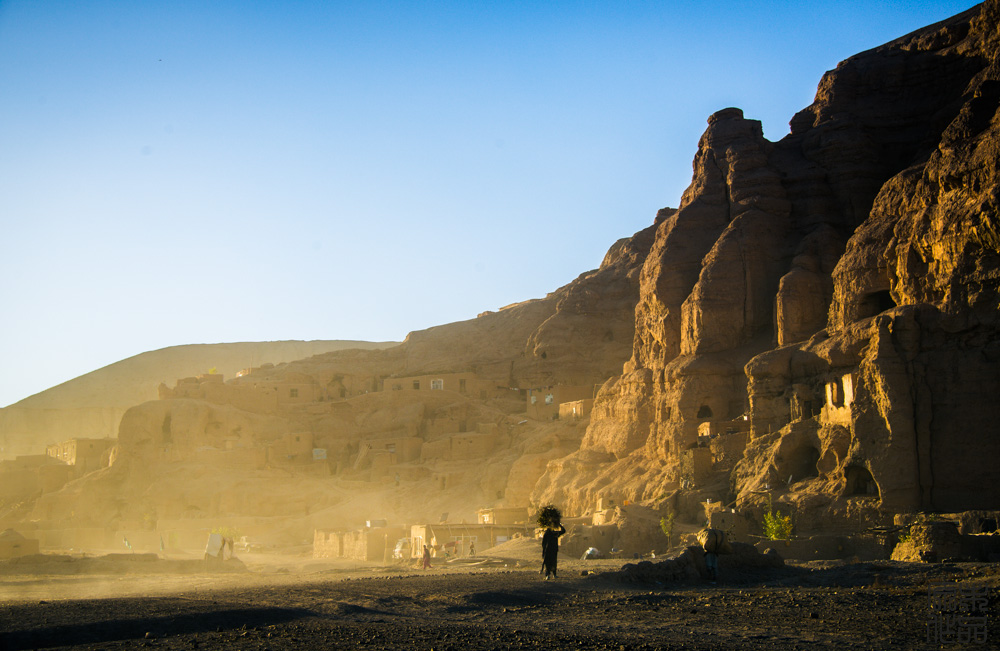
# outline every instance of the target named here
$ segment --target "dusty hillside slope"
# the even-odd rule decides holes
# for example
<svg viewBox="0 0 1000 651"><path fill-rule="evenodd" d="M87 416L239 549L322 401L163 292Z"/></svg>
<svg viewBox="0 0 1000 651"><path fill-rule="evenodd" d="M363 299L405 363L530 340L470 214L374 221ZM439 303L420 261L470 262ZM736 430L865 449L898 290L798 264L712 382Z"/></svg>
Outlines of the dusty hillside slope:
<svg viewBox="0 0 1000 651"><path fill-rule="evenodd" d="M335 350L354 348L365 349L386 347L396 344L353 341L278 341L174 346L137 355L96 370L31 396L0 410L0 459L35 453L46 445L74 437L97 438L116 436L119 422L126 409L138 403L157 398L157 386L163 382L172 383L181 378L208 372L212 367L231 377L241 369L264 363L278 364Z"/></svg>
<svg viewBox="0 0 1000 651"><path fill-rule="evenodd" d="M555 404L543 415L528 411L529 390L555 392L554 386L569 386L586 399L627 359L631 349L640 270L653 239L652 227L614 244L599 267L546 296L482 314L478 318L411 333L402 344L378 350L339 350L253 371L240 378L205 376L159 387L159 399L133 406L123 416L111 466L11 506L6 517L32 520L44 545L71 546L86 528L99 532L82 546L116 539L100 532L123 531L131 539L197 544L206 529L224 525L278 544L308 544L314 529L355 527L373 518L399 523L439 520L443 512L458 521L475 521L477 508L499 505L527 506L530 492L550 461L578 449L587 420L553 421Z"/></svg>

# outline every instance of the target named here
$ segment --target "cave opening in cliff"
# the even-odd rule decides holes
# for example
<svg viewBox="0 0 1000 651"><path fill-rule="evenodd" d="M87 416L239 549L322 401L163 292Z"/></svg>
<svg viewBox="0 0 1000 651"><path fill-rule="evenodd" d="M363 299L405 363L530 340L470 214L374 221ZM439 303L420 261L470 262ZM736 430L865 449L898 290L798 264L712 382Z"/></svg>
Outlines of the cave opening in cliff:
<svg viewBox="0 0 1000 651"><path fill-rule="evenodd" d="M707 419L712 418L713 412L711 408L707 405L702 405L697 413L697 419Z"/></svg>
<svg viewBox="0 0 1000 651"><path fill-rule="evenodd" d="M830 402L834 407L844 407L844 388L842 379L838 378L831 383L829 392Z"/></svg>
<svg viewBox="0 0 1000 651"><path fill-rule="evenodd" d="M811 444L806 444L795 451L791 466L793 468L792 473L793 477L797 480L818 477L819 475L818 463L820 459L820 452L818 448Z"/></svg>
<svg viewBox="0 0 1000 651"><path fill-rule="evenodd" d="M867 468L860 466L849 466L846 470L846 491L848 496L878 496L878 487L871 473Z"/></svg>
<svg viewBox="0 0 1000 651"><path fill-rule="evenodd" d="M998 530L996 518L981 518L979 524L980 533L994 533Z"/></svg>
<svg viewBox="0 0 1000 651"><path fill-rule="evenodd" d="M861 319L873 316L896 307L896 303L893 299L890 290L882 290L867 294L861 301L858 307L858 319Z"/></svg>

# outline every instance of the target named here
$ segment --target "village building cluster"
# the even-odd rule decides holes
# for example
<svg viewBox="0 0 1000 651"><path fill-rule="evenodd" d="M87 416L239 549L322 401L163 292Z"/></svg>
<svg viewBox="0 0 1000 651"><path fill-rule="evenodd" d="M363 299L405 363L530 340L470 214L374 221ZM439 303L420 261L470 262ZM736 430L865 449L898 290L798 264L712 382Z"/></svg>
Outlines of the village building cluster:
<svg viewBox="0 0 1000 651"><path fill-rule="evenodd" d="M389 487L421 480L430 490L449 491L475 480L476 463L509 446L514 422L585 419L592 407L595 387L558 385L525 389L506 387L470 372L427 374L401 377L338 373L318 378L300 373L276 373L271 365L245 369L231 380L216 372L178 380L173 387L159 386L162 420L147 430L141 447L127 451L144 455L145 463L185 463L196 461L206 467L238 472L288 471L300 476L335 477L340 482ZM183 493L138 518L114 517L111 530L97 522L77 524L73 530L59 526L57 493L71 481L115 464L121 452L118 439L73 438L47 446L46 453L0 462L0 503L33 503L38 523L24 532L43 548L109 548L124 538L137 548L151 549L194 546L215 523L234 521L229 510L253 511L251 495L239 501L223 490L205 508L193 509ZM484 548L513 537L531 535L526 506L483 510L476 524L441 523L400 527L374 526L353 532L315 532L316 555L371 559L382 556L389 542L395 555L408 553L414 543L395 548L401 539L431 543L443 553L463 553L474 543ZM294 428L265 438L241 428L209 422L200 434L168 404L176 400L213 405L261 416L303 414L314 420L351 423L358 413L352 401L378 397L397 410L383 423L352 429L352 436L338 436L335 430L319 436L311 427ZM407 407L421 402L414 394L449 392L457 396L452 408L416 410ZM504 401L502 413L521 412L514 420L483 418L480 410L462 405L493 400ZM29 543L17 546L21 551L32 549Z"/></svg>
<svg viewBox="0 0 1000 651"><path fill-rule="evenodd" d="M10 503L29 500L38 495L56 492L69 482L96 470L107 467L112 463L116 439L73 438L47 447L46 454L21 455L9 460L0 460L0 503Z"/></svg>
<svg viewBox="0 0 1000 651"><path fill-rule="evenodd" d="M525 506L506 508L488 508L478 510L477 523L449 522L446 516L437 524L391 525L384 520L368 520L364 528L350 531L316 530L313 548L314 558L345 558L367 561L386 562L420 557L424 546L428 547L432 557L446 559L468 556L476 550L484 550L512 539L533 536L535 527Z"/></svg>
<svg viewBox="0 0 1000 651"><path fill-rule="evenodd" d="M220 373L180 379L173 388L160 385L160 400L195 399L265 415L284 410L304 409L312 415L350 418L350 399L373 393L450 391L473 400L513 399L522 401L525 416L534 420L579 419L590 415L595 387L562 385L525 389L504 387L469 372L416 375L407 377L335 374L325 382L303 374L289 373L276 379L266 374L268 367L245 369L236 379L226 383ZM221 465L260 469L277 466L326 468L332 474L347 474L358 480L379 481L400 476L409 480L416 471L414 465L468 461L485 458L502 443L505 433L500 423L475 421L466 410L428 414L421 417L401 418L358 441L328 437L322 446L317 444L315 434L307 431L291 432L265 445L233 437L212 451L198 444L197 455L218 454ZM195 451L181 449L169 434L170 424L165 422L162 454L178 459ZM464 472L459 466L434 474L438 487L445 490L461 478Z"/></svg>

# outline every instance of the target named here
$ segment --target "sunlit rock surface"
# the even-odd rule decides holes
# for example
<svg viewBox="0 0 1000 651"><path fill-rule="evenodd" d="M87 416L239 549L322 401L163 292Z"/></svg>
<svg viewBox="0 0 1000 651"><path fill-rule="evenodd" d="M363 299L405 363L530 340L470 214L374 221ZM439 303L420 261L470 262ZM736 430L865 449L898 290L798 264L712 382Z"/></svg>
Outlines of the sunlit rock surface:
<svg viewBox="0 0 1000 651"><path fill-rule="evenodd" d="M769 498L796 505L801 527L882 521L894 510L996 508L1000 439L991 433L998 416L997 329L998 201L998 4L990 1L963 14L847 60L823 77L813 104L793 117L791 134L775 144L762 139L760 125L733 108L713 114L695 157L693 178L678 211L663 221L643 270L633 358L600 393L583 448L613 454L619 461L588 482L573 477L582 500L597 486L635 500L656 500L665 488L686 487L760 511ZM746 454L730 477L709 474L693 481L681 462L707 422L723 436L744 416L751 432ZM564 494L565 470L553 466L535 491L537 500ZM618 466L624 478L607 482Z"/></svg>

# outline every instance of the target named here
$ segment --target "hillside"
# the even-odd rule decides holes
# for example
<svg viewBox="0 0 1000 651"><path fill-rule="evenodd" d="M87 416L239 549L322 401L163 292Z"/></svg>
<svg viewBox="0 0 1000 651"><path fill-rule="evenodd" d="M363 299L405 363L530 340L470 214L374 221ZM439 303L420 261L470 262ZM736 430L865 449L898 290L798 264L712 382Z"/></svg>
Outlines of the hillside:
<svg viewBox="0 0 1000 651"><path fill-rule="evenodd" d="M352 348L365 349L388 347L396 344L349 341L281 341L183 345L142 353L91 372L31 396L0 410L0 459L34 453L48 444L72 437L115 437L122 414L128 407L157 397L157 388L160 383L172 384L178 379L205 373L213 368L231 377L244 368L265 363L279 364L335 350Z"/></svg>
<svg viewBox="0 0 1000 651"><path fill-rule="evenodd" d="M548 462L577 450L586 425L582 404L577 418L553 421L563 399L586 400L630 355L640 269L652 242L652 227L613 245L600 266L540 299L526 301L468 320L410 333L402 344L376 350L338 350L275 366L254 367L249 374L227 380L220 374L186 379L158 388L158 399L137 404L124 412L109 466L48 489L40 479L35 499L13 490L1 506L0 521L32 520L43 546L112 545L119 530L132 541L162 539L178 546L201 544L205 529L223 524L278 545L305 544L315 529L352 527L374 517L396 522L435 521L445 512L460 521L475 521L477 508L524 504Z"/></svg>

